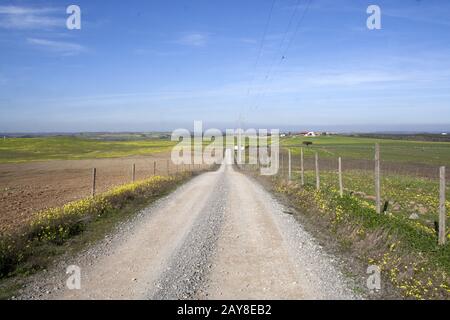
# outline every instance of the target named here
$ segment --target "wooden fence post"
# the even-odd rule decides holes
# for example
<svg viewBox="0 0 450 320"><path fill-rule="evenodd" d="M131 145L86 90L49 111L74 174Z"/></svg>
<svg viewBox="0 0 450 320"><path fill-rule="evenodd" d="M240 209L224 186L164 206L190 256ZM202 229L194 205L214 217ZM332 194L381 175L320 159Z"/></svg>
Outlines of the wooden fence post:
<svg viewBox="0 0 450 320"><path fill-rule="evenodd" d="M282 151L281 153L281 173L283 179L284 177L284 155Z"/></svg>
<svg viewBox="0 0 450 320"><path fill-rule="evenodd" d="M304 159L303 148L301 148L301 154L300 163L301 161L300 165L301 169L300 167L301 173L301 185L304 186Z"/></svg>
<svg viewBox="0 0 450 320"><path fill-rule="evenodd" d="M440 194L439 215L439 245L445 245L446 241L446 209L445 205L446 199L446 188L445 171L445 167L443 166L441 167L440 168Z"/></svg>
<svg viewBox="0 0 450 320"><path fill-rule="evenodd" d="M169 177L170 173L169 160L166 160L166 164L167 174Z"/></svg>
<svg viewBox="0 0 450 320"><path fill-rule="evenodd" d="M381 193L380 172L380 148L378 143L376 143L375 146L375 183L376 203L376 211L377 213L381 213Z"/></svg>
<svg viewBox="0 0 450 320"><path fill-rule="evenodd" d="M320 182L319 165L319 159L317 151L315 154L315 165L316 181L316 189L319 190L320 190Z"/></svg>
<svg viewBox="0 0 450 320"><path fill-rule="evenodd" d="M288 178L290 182L291 180L292 175L291 160L291 151L289 148L288 153Z"/></svg>
<svg viewBox="0 0 450 320"><path fill-rule="evenodd" d="M342 168L342 159L340 156L338 159L338 171L339 183L340 195L342 198L343 194L343 185Z"/></svg>
<svg viewBox="0 0 450 320"><path fill-rule="evenodd" d="M132 169L132 181L134 184L135 180L135 165L133 162Z"/></svg>
<svg viewBox="0 0 450 320"><path fill-rule="evenodd" d="M156 176L156 165L157 165L156 161L154 161L153 166L153 175Z"/></svg>
<svg viewBox="0 0 450 320"><path fill-rule="evenodd" d="M93 198L95 196L96 190L96 168L93 168L92 171L92 191L91 193Z"/></svg>

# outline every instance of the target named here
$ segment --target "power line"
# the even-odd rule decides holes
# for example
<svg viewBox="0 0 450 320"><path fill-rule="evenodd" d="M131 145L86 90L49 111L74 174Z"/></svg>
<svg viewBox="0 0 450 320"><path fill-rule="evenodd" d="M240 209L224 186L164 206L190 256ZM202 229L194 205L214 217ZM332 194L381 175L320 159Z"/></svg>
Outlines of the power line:
<svg viewBox="0 0 450 320"><path fill-rule="evenodd" d="M265 81L270 80L263 91L259 94L258 99L262 98L264 97L273 81L275 75L281 64L286 58L288 52L292 45L293 41L295 38L309 9L312 0L308 0L304 11L298 22L295 30L287 46L279 59L274 72L272 75L270 74L272 71L275 64L275 63L272 65L264 80ZM259 106L255 106L256 109Z"/></svg>
<svg viewBox="0 0 450 320"><path fill-rule="evenodd" d="M280 47L282 47L286 39L286 37L289 31L294 20L296 14L299 8L299 5L301 0L297 0L295 7L295 9L292 13L290 17L289 22L285 31L283 35L282 39L280 43ZM262 55L262 50L261 50L256 64L255 67L252 79L251 84L247 92L247 98L250 94L250 91L253 85L254 79L255 79L256 67L257 66ZM251 98L249 98L250 100L248 103L248 107L244 107L244 114L247 110L248 109L246 108L251 109ZM266 25L266 31L264 35L263 39L265 39L266 33L268 30L268 25ZM261 48L259 49L262 49L263 41L261 43ZM270 17L272 14L273 6L272 7ZM276 2L274 0L273 4Z"/></svg>
<svg viewBox="0 0 450 320"><path fill-rule="evenodd" d="M262 56L263 49L266 39L266 38L272 18L275 5L275 4L277 0L273 0L272 3L266 23L264 29L260 42L260 46L259 47L257 56L253 69L251 80L249 84L249 86L247 90L247 97L249 97L253 84L255 77L256 71ZM244 112L245 114L245 105L243 110L239 114L239 122L241 125L243 114Z"/></svg>
<svg viewBox="0 0 450 320"><path fill-rule="evenodd" d="M294 32L281 56L279 59L275 59L273 63L271 65L263 81L266 82L270 78L271 81L266 86L264 90L255 98L256 102L254 108L258 108L258 103L261 98L266 94L272 82L277 69L286 58L287 54L293 43L293 41L299 30L309 9L312 0L308 0L304 11L299 20L297 24ZM278 61L277 67L275 68L275 72L271 75L274 66L277 61Z"/></svg>
<svg viewBox="0 0 450 320"><path fill-rule="evenodd" d="M289 21L288 25L285 31L281 42L280 43L280 48L282 48L287 36L290 29L295 16L299 8L301 0L297 0L295 7L295 9L292 14ZM269 69L269 72L267 73L270 73L273 66L278 59L277 60L277 56L273 61Z"/></svg>
<svg viewBox="0 0 450 320"><path fill-rule="evenodd" d="M260 58L261 60L262 52L263 48L267 34L271 20L272 20L273 11L276 1L277 0L273 0L272 3L269 14L260 43L260 44L256 61L253 70L253 74L251 82L249 87L247 91L247 95L249 95L255 76L256 70L259 64Z"/></svg>
<svg viewBox="0 0 450 320"><path fill-rule="evenodd" d="M283 57L285 57L291 46L295 37L299 30L303 22L305 17L309 10L312 0L308 0L308 2L302 16L301 17L298 23L294 34L291 38L289 43L288 46L283 54L282 58L280 61L284 60Z"/></svg>

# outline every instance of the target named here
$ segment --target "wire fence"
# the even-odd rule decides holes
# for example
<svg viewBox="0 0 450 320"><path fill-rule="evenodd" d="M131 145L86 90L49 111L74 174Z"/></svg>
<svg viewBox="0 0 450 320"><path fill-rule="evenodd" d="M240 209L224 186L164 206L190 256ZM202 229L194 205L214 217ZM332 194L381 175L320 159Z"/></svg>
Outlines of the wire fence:
<svg viewBox="0 0 450 320"><path fill-rule="evenodd" d="M133 183L138 181L147 179L153 176L168 176L186 173L187 172L195 172L202 171L210 167L209 165L201 164L174 164L169 159L164 161L154 161L149 165L142 167L137 167L136 163L132 163L129 174L131 179L127 183ZM97 174L97 168L92 168L91 185L91 195L94 196L97 192L97 185L99 178ZM114 185L110 187L118 186Z"/></svg>
<svg viewBox="0 0 450 320"><path fill-rule="evenodd" d="M364 159L339 157L331 155L318 155L320 150L307 147L288 148L280 150L278 177L282 179L318 189L326 189L331 187L339 191L342 195L349 194L359 197L373 207L379 214L402 215L421 224L439 235L439 243L445 244L447 237L446 223L448 216L447 209L450 205L450 196L446 189L450 178L450 174L445 174L445 167L422 163L416 164L405 161L383 161L383 147L379 148L378 161L376 151L378 147L374 146L368 149ZM251 165L246 168L259 169L259 165ZM404 158L408 160L408 154L405 153Z"/></svg>
<svg viewBox="0 0 450 320"><path fill-rule="evenodd" d="M0 233L6 232L19 226L30 219L38 212L54 207L59 207L69 202L78 200L102 193L124 184L141 181L154 176L176 175L185 172L198 172L208 169L208 165L201 165L187 164L177 165L172 162L169 157L160 156L156 158L123 158L80 160L73 160L12 164L3 164L0 168Z"/></svg>

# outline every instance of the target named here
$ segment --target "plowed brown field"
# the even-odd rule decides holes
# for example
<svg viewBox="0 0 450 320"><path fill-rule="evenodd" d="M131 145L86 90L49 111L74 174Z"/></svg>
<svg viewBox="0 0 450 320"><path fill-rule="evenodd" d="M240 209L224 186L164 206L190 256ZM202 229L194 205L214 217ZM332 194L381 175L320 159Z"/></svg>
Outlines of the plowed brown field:
<svg viewBox="0 0 450 320"><path fill-rule="evenodd" d="M68 202L86 197L91 194L92 180L92 168L97 168L97 192L103 192L115 186L131 182L132 163L136 164L136 181L153 175L154 160L157 164L156 174L167 174L167 161L170 157L170 153L159 153L151 156L104 159L82 160L61 160L12 164L0 164L0 234L15 229L29 220L35 213L47 208L63 205ZM171 172L175 172L176 168L171 164Z"/></svg>

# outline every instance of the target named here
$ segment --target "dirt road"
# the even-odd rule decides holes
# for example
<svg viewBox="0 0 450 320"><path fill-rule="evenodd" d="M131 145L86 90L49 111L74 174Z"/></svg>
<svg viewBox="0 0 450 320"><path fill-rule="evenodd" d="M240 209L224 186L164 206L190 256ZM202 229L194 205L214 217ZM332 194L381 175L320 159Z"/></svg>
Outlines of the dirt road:
<svg viewBox="0 0 450 320"><path fill-rule="evenodd" d="M49 272L34 279L25 290L21 298L42 299L270 299L353 299L357 298L338 269L336 260L324 253L309 234L290 215L285 213L283 207L257 183L241 173L235 171L231 165L224 165L217 171L204 174L195 178L174 192L143 211L133 220L120 226L116 234L69 261L65 261ZM81 267L81 290L67 290L65 269L69 264Z"/></svg>

